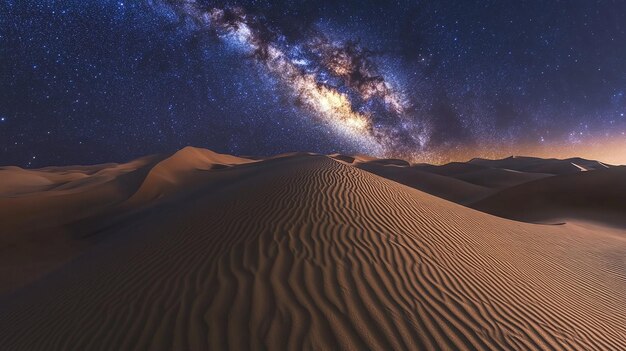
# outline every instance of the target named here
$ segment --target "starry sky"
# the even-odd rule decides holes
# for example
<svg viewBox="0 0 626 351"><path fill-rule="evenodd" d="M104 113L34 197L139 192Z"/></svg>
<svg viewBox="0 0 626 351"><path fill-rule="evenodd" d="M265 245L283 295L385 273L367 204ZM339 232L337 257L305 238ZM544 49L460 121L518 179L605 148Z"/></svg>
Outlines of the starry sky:
<svg viewBox="0 0 626 351"><path fill-rule="evenodd" d="M535 1L322 1L87 0L0 0L0 164L28 167L125 161L148 154L172 152L190 144L224 153L261 156L293 151L357 153L435 163L481 157L503 157L514 154L548 157L582 156L626 165L626 2L609 0Z"/></svg>

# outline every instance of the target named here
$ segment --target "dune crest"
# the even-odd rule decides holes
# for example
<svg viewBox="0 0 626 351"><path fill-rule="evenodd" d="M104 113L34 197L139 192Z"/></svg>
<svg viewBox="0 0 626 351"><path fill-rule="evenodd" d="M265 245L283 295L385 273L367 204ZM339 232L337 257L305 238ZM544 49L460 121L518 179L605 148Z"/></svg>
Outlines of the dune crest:
<svg viewBox="0 0 626 351"><path fill-rule="evenodd" d="M159 199L206 181L210 175L209 171L222 169L233 166L255 162L257 161L230 155L221 154L205 149L188 146L162 160L153 167L149 171L139 188L127 202L130 207L134 207L147 204Z"/></svg>

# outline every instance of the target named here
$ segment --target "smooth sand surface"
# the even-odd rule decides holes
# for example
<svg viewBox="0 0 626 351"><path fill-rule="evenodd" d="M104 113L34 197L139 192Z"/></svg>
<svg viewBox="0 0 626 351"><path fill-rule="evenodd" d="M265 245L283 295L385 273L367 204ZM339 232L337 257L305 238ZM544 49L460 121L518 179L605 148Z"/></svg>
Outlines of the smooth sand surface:
<svg viewBox="0 0 626 351"><path fill-rule="evenodd" d="M539 179L560 175L575 174L588 171L607 169L611 167L597 161L575 158L565 160L528 157L512 157L496 160L492 160L476 158L466 162L453 162L442 165L420 164L411 164L402 160L366 158L362 156L356 157L335 154L330 156L345 163L433 195L467 206L488 198L506 189ZM512 213L516 215L518 210L513 208ZM508 218L515 218L511 215L503 215ZM570 184L574 190L576 185ZM514 198L506 201L516 201ZM499 208L496 203L494 208Z"/></svg>
<svg viewBox="0 0 626 351"><path fill-rule="evenodd" d="M456 175L455 178L461 180L477 185L493 189L503 189L534 180L552 176L548 174L538 173L522 172L513 170L493 168L491 169L479 170Z"/></svg>
<svg viewBox="0 0 626 351"><path fill-rule="evenodd" d="M608 166L598 161L588 160L580 158L572 158L563 160L555 159L546 159L531 157L513 157L497 160L491 160L476 158L468 162L469 164L480 165L492 168L500 168L533 173L540 173L557 175L577 173L582 170L596 170L609 168Z"/></svg>
<svg viewBox="0 0 626 351"><path fill-rule="evenodd" d="M129 209L93 233L85 226L86 237L100 239L81 255L25 287L0 296L0 346L7 350L193 350L300 349L453 350L622 350L626 348L626 241L623 230L573 224L554 226L514 222L460 206L324 156L296 154L255 162L219 162L187 149L181 162L165 162L165 169L145 165L142 183L124 188L136 190L118 205ZM226 167L210 167L217 162ZM9 207L1 208L6 217Z"/></svg>
<svg viewBox="0 0 626 351"><path fill-rule="evenodd" d="M590 221L619 227L626 228L626 167L621 166L549 177L507 188L491 196L471 204L473 208L502 217L529 222L566 222L572 220Z"/></svg>
<svg viewBox="0 0 626 351"><path fill-rule="evenodd" d="M464 204L474 202L494 193L489 188L433 172L424 171L419 167L415 167L393 164L387 164L379 162L364 162L353 165L358 168L419 190L457 203Z"/></svg>
<svg viewBox="0 0 626 351"><path fill-rule="evenodd" d="M42 274L53 270L97 243L102 236L96 234L113 225L117 225L136 212L170 196L184 196L198 187L219 183L220 174L208 171L253 162L247 159L217 153L204 149L187 147L171 155L146 157L124 164L107 164L88 166L49 167L33 170L27 170L15 167L0 167L0 241L1 245L0 266L0 293L11 291L39 278Z"/></svg>
<svg viewBox="0 0 626 351"><path fill-rule="evenodd" d="M147 157L125 164L113 164L90 166L44 168L37 170L26 170L15 167L0 168L0 238L0 294L17 288L36 279L45 273L55 269L93 244L86 238L107 222L115 219L114 212L132 195L137 191L151 167L158 162L159 157Z"/></svg>

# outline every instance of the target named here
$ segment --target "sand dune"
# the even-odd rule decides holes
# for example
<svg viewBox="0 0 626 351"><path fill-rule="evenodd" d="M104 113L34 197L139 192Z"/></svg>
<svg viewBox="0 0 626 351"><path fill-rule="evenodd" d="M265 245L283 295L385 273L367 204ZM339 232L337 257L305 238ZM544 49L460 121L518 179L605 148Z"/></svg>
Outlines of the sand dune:
<svg viewBox="0 0 626 351"><path fill-rule="evenodd" d="M356 163L355 167L408 186L425 192L457 203L464 204L474 202L493 193L490 189L480 185L474 184L448 176L426 171L422 171L420 167L411 167L407 165L377 161Z"/></svg>
<svg viewBox="0 0 626 351"><path fill-rule="evenodd" d="M626 348L626 240L621 231L593 231L577 225L547 226L509 221L451 203L324 156L291 155L253 163L241 162L214 170L205 170L206 160L190 169L188 160L156 177L168 182L142 182L137 191L172 191L168 184L194 189L179 196L165 196L139 207L123 221L97 233L102 239L93 249L26 288L0 297L0 346L9 350L103 349L188 350L302 349L455 350L495 349L578 350L617 350ZM198 168L217 177L201 179L193 175Z"/></svg>
<svg viewBox="0 0 626 351"><path fill-rule="evenodd" d="M153 205L161 199L174 194L183 195L195 189L199 183L206 184L220 178L217 172L207 172L253 161L242 158L215 153L209 150L187 147L171 155L146 157L124 164L107 164L88 166L50 167L34 170L27 170L15 167L0 168L0 221L3 225L0 231L5 254L0 257L0 293L12 290L32 281L45 273L54 269L87 249L97 242L96 234L110 226L116 224L144 206ZM81 240L92 236L94 240Z"/></svg>
<svg viewBox="0 0 626 351"><path fill-rule="evenodd" d="M44 168L39 170L25 170L14 167L0 168L0 184L4 184L0 193L0 251L0 293L17 288L60 266L93 244L88 240L80 240L95 232L105 222L116 219L112 215L140 186L151 167L159 161L159 157L148 157L124 164L113 164L90 166Z"/></svg>
<svg viewBox="0 0 626 351"><path fill-rule="evenodd" d="M494 168L508 169L523 172L541 173L557 175L577 173L581 171L581 167L587 170L595 170L608 168L608 166L600 162L578 158L574 158L562 160L554 159L544 159L532 157L511 157L499 160L491 160L476 158L469 161L469 163Z"/></svg>
<svg viewBox="0 0 626 351"><path fill-rule="evenodd" d="M545 178L505 189L489 197L472 204L471 207L502 217L531 222L560 222L572 220L579 220L592 221L626 228L626 167L614 167L589 172L585 171L576 173Z"/></svg>
<svg viewBox="0 0 626 351"><path fill-rule="evenodd" d="M147 204L164 197L184 194L204 184L211 183L216 177L217 172L208 172L227 168L232 166L255 162L254 160L216 153L209 150L191 147L187 147L160 161L152 167L143 180L142 184L133 196L128 200L127 205L132 208L142 205Z"/></svg>
<svg viewBox="0 0 626 351"><path fill-rule="evenodd" d="M442 165L438 165L422 164L416 165L416 168L425 171L445 176L453 176L462 174L490 169L493 168L487 166L476 164L470 163L456 162L452 162L447 164Z"/></svg>
<svg viewBox="0 0 626 351"><path fill-rule="evenodd" d="M416 164L412 165L405 161L401 160L354 157L336 154L331 157L364 170L439 197L464 205L471 204L495 194L499 191L528 182L557 175L573 174L585 171L606 169L610 167L600 162L576 158L564 160L552 159L543 159L531 157L511 157L499 160L473 159L468 162L452 162L444 165Z"/></svg>
<svg viewBox="0 0 626 351"><path fill-rule="evenodd" d="M29 170L16 167L0 167L0 177L2 177L2 182L0 182L0 196L5 197L14 197L31 193L52 190L58 190L62 187L67 186L79 185L81 180L88 178L94 174L101 173L98 177L94 177L90 180L89 184L106 182L108 179L104 174L109 170L123 171L119 164L102 164L91 166L57 167L49 167L36 170ZM132 164L137 164L142 162L142 160L137 160Z"/></svg>
<svg viewBox="0 0 626 351"><path fill-rule="evenodd" d="M507 169L489 168L490 169L479 170L455 175L454 178L474 184L492 189L502 189L511 187L520 184L550 176L550 174L525 172L516 171Z"/></svg>
<svg viewBox="0 0 626 351"><path fill-rule="evenodd" d="M464 205L470 204L494 194L499 190L553 175L549 174L530 172L525 172L502 168L496 168L497 164L489 166L481 164L454 162L443 165L418 164L412 165L403 160L383 159L362 159L339 155L331 155L333 158L380 176L445 199Z"/></svg>

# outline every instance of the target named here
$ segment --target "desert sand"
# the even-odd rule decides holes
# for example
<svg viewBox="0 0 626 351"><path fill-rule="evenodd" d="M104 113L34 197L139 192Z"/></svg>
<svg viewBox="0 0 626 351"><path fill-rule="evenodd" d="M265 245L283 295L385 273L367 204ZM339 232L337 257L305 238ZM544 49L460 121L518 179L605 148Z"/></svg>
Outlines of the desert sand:
<svg viewBox="0 0 626 351"><path fill-rule="evenodd" d="M501 218L422 192L419 186L444 193L448 183L468 193L453 200L474 203L505 195L506 191L563 176L594 175L593 165L576 164L586 169L540 165L486 166L482 160L465 171L439 174L427 171L425 166L339 155L289 154L267 159L239 158L188 147L172 155L147 157L127 164L24 170L11 167L0 168L0 265L0 345L7 350L245 350L249 349L386 350L622 350L626 348L626 230L578 221L557 225L532 224ZM619 181L623 168L608 168L610 181ZM598 176L583 185L589 189L608 179ZM404 171L418 174L431 184L417 182ZM518 172L510 178L494 168ZM494 179L475 175L467 172L495 174Z"/></svg>
<svg viewBox="0 0 626 351"><path fill-rule="evenodd" d="M471 204L473 208L499 216L523 221L556 223L560 222L579 221L600 223L622 228L626 228L626 167L621 166L591 171L584 171L548 177L507 188L491 196Z"/></svg>

